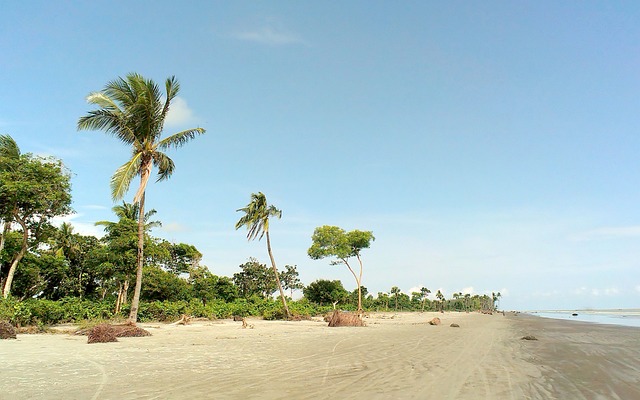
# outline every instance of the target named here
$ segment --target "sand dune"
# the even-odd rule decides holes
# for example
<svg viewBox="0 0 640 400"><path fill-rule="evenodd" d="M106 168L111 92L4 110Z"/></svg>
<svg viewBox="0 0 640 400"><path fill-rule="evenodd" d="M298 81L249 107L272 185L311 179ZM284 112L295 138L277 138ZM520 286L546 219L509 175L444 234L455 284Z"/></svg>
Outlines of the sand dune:
<svg viewBox="0 0 640 400"><path fill-rule="evenodd" d="M193 398L229 399L519 399L640 398L638 328L608 328L593 334L593 326L564 327L571 322L551 322L538 318L456 313L437 314L433 313L389 313L370 315L365 328L329 328L320 320L295 322L250 320L255 329L242 329L240 322L224 321L196 322L187 326L160 324L139 324L154 335L146 338L122 338L116 343L86 345L86 337L66 335L19 335L17 340L0 341L0 399L170 399ZM442 319L442 326L430 326L426 322L436 315ZM519 340L525 334L537 335L538 341ZM583 342L577 347L566 347L568 340L575 344L576 337ZM613 339L621 329L628 340ZM458 323L460 328L449 327L450 323Z"/></svg>

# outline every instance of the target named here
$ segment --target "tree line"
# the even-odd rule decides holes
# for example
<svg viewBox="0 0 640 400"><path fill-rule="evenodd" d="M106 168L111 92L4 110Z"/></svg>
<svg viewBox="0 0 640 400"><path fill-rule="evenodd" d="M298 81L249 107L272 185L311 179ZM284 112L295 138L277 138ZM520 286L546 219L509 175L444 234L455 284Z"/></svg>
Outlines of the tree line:
<svg viewBox="0 0 640 400"><path fill-rule="evenodd" d="M244 213L234 228L247 227L247 240L265 239L271 268L251 257L232 278L214 275L206 266L200 265L202 255L193 245L172 243L152 236L151 231L162 223L152 220L157 211L146 208L146 188L153 170L157 168L157 181L167 180L175 170L175 164L164 152L171 148L179 148L206 131L202 128L190 128L162 138L165 119L180 88L175 77L166 79L164 94L156 83L135 73L108 83L103 90L89 94L86 101L97 107L78 120L78 130L99 130L115 137L132 149L132 156L114 172L110 184L113 201L122 203L112 208L117 220L96 222L106 231L103 239L77 234L68 222L54 228L51 219L72 213L70 175L61 160L21 153L19 146L9 135L0 135L0 284L3 298L56 300L71 298L113 302L116 315L127 309L129 323L136 323L141 299L148 301L199 301L203 306L212 301L232 302L244 299L268 299L278 291L283 318L293 317L288 305L294 290L303 290L304 299L320 306L353 307L359 314L372 309L388 309L391 297L394 310L434 309L433 304L439 305L439 310L459 309L460 301L446 301L439 291L432 302L427 299L428 289L407 295L394 286L390 292L373 297L362 284L363 270L361 251L369 247L375 239L371 231L355 230L348 232L337 226L322 226L315 229L308 255L313 259L332 258L331 264L344 265L354 277L356 289L349 294L339 281L318 280L306 286L301 283L295 266L287 265L282 272L277 267L271 244L269 225L272 218L281 218L283 212L269 203L262 192L252 193L250 203L236 211ZM491 302L477 296L462 302L465 310L495 308L495 298ZM140 183L130 204L122 200L136 176Z"/></svg>

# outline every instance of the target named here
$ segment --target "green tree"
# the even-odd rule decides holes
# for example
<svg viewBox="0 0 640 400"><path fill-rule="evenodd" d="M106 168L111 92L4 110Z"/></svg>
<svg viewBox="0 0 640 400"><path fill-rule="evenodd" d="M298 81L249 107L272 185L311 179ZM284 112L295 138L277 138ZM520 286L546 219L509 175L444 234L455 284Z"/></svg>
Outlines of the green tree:
<svg viewBox="0 0 640 400"><path fill-rule="evenodd" d="M422 302L421 307L421 311L424 312L425 303L426 301L428 296L431 292L428 288L424 287L421 287L420 291Z"/></svg>
<svg viewBox="0 0 640 400"><path fill-rule="evenodd" d="M244 213L235 226L236 230L244 226L248 229L247 238L249 241L257 238L260 240L266 235L267 250L269 255L283 307L287 318L291 317L287 304L282 285L279 278L279 273L272 252L269 231L269 219L272 217L281 218L282 212L274 206L267 203L266 196L261 192L251 194L251 202L246 206L235 211Z"/></svg>
<svg viewBox="0 0 640 400"><path fill-rule="evenodd" d="M362 315L362 299L361 286L363 267L360 255L361 250L370 247L371 242L375 240L371 231L365 231L355 230L348 232L336 226L325 226L316 228L312 237L312 244L308 251L308 255L313 259L320 259L328 257L335 257L338 259L331 262L332 265L340 264L344 264L355 278L357 287L359 292L358 301L358 313ZM356 274L349 263L350 257L356 257L359 264L359 274Z"/></svg>
<svg viewBox="0 0 640 400"><path fill-rule="evenodd" d="M0 173L14 170L17 166L20 160L21 153L17 144L11 136L7 135L0 135ZM2 231L0 234L0 254L4 248L6 237L10 229L13 219L14 204L7 202L0 202L0 223L2 226Z"/></svg>
<svg viewBox="0 0 640 400"><path fill-rule="evenodd" d="M299 289L303 289L304 286L299 278L299 274L296 267L297 266L285 265L285 271L280 272L280 279L285 290L290 290L291 298L293 298L293 291Z"/></svg>
<svg viewBox="0 0 640 400"><path fill-rule="evenodd" d="M321 305L334 304L334 305L345 300L348 296L348 292L343 286L340 280L329 281L329 280L320 279L313 282L304 288L303 291L304 297L308 299L311 302Z"/></svg>
<svg viewBox="0 0 640 400"><path fill-rule="evenodd" d="M36 248L43 238L42 234L50 227L49 221L54 217L67 215L71 212L70 175L60 160L51 157L47 158L37 157L30 154L20 154L16 157L3 156L0 171L0 216L4 224L2 237L5 238L11 228L11 223L17 223L22 234L20 249L12 256L7 274L4 281L3 296L8 297L11 293L11 288L14 276L19 263L30 248ZM16 156L16 149L10 150L15 143L5 137L0 142L0 147L5 147L5 150L0 150L0 154L11 153ZM8 222L10 227L5 230Z"/></svg>
<svg viewBox="0 0 640 400"><path fill-rule="evenodd" d="M438 299L439 303L439 311L442 312L443 312L444 304L445 297L444 296L440 290L438 290L436 294L436 298Z"/></svg>
<svg viewBox="0 0 640 400"><path fill-rule="evenodd" d="M263 298L267 298L273 294L278 289L273 270L261 263L256 258L251 258L245 263L240 265L241 271L233 275L233 282L237 287L240 295L246 298L250 298L254 295L258 295Z"/></svg>
<svg viewBox="0 0 640 400"><path fill-rule="evenodd" d="M94 225L103 226L106 233L102 240L108 251L97 254L101 261L97 267L101 273L102 277L103 297L113 284L117 284L117 294L115 312L119 312L122 305L127 303L129 284L136 272L136 265L139 246L138 239L138 222L140 207L135 203L128 203L123 201L121 205L114 206L112 210L118 218L118 222L106 221L98 221ZM149 220L156 214L156 210L152 209L144 213L143 222L145 245L148 251L151 240L149 233L152 228L161 226L161 222ZM144 263L149 259L145 257Z"/></svg>
<svg viewBox="0 0 640 400"><path fill-rule="evenodd" d="M208 268L203 266L196 266L190 270L189 283L192 285L194 296L202 301L204 306L210 300L220 299L226 302L231 302L238 297L238 293L237 288L229 278L224 276L217 276L210 272Z"/></svg>
<svg viewBox="0 0 640 400"><path fill-rule="evenodd" d="M158 85L138 74L132 73L123 78L119 78L108 83L102 91L91 93L87 98L88 102L99 108L78 119L78 130L102 130L109 134L114 135L124 143L132 147L132 158L116 170L111 180L112 197L116 201L122 199L128 190L131 182L136 176L140 176L140 184L132 202L139 205L138 224L138 246L136 258L136 283L128 322L136 323L142 282L144 254L144 216L146 187L154 166L158 168L158 181L167 180L175 170L175 163L163 152L172 147L177 148L182 146L198 135L202 134L206 131L200 127L184 130L161 139L165 120L172 102L178 94L180 86L174 76L165 81L165 94L163 95Z"/></svg>
<svg viewBox="0 0 640 400"><path fill-rule="evenodd" d="M394 296L395 300L395 311L397 311L398 307L398 296L401 292L401 291L397 286L393 286L390 291L390 293Z"/></svg>

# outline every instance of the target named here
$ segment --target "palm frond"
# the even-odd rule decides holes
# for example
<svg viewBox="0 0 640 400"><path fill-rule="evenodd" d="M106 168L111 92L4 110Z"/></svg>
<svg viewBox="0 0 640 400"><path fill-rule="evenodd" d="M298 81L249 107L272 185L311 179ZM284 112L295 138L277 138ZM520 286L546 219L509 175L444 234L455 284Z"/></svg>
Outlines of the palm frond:
<svg viewBox="0 0 640 400"><path fill-rule="evenodd" d="M156 150L153 154L153 161L154 165L158 168L158 177L156 183L167 179L172 175L175 168L175 165L172 159L167 156L166 154Z"/></svg>
<svg viewBox="0 0 640 400"><path fill-rule="evenodd" d="M163 109L160 118L163 125L169 111L171 103L177 95L180 89L180 83L176 80L175 76L172 76L165 81L166 98Z"/></svg>
<svg viewBox="0 0 640 400"><path fill-rule="evenodd" d="M128 190L131 182L135 176L140 172L141 153L137 153L128 161L119 168L114 174L111 179L111 187L112 197L115 201L122 199Z"/></svg>
<svg viewBox="0 0 640 400"><path fill-rule="evenodd" d="M238 212L244 212L245 215L237 222L235 226L236 230L243 226L246 226L248 231L246 239L251 240L258 238L260 241L266 232L267 233L269 229L269 218L272 216L279 218L281 217L282 212L272 205L268 205L266 198L266 196L261 192L251 194L251 201L246 207L236 210Z"/></svg>
<svg viewBox="0 0 640 400"><path fill-rule="evenodd" d="M206 130L202 128L193 128L191 129L185 130L174 134L163 139L157 144L157 148L161 150L166 150L172 147L174 148L178 148L184 145L194 138L198 135L205 134Z"/></svg>

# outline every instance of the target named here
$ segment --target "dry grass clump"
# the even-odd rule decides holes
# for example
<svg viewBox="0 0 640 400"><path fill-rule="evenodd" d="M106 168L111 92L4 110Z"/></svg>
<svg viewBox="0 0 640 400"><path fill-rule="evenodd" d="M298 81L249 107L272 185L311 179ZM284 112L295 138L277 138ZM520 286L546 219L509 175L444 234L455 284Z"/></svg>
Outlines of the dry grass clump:
<svg viewBox="0 0 640 400"><path fill-rule="evenodd" d="M329 322L328 327L340 327L344 326L361 327L366 325L359 315L355 313L345 313L335 310L331 316L328 322Z"/></svg>
<svg viewBox="0 0 640 400"><path fill-rule="evenodd" d="M456 323L452 323L451 325L450 323L450 327L455 327L459 328L460 326L460 325Z"/></svg>
<svg viewBox="0 0 640 400"><path fill-rule="evenodd" d="M137 337L152 336L149 332L132 324L113 325L105 324L101 324L91 328L88 332L88 343L98 343L117 342L117 337Z"/></svg>
<svg viewBox="0 0 640 400"><path fill-rule="evenodd" d="M17 337L15 328L9 323L5 321L0 321L0 339L16 339Z"/></svg>
<svg viewBox="0 0 640 400"><path fill-rule="evenodd" d="M521 340L538 340L535 336L531 335L526 335L521 338Z"/></svg>

